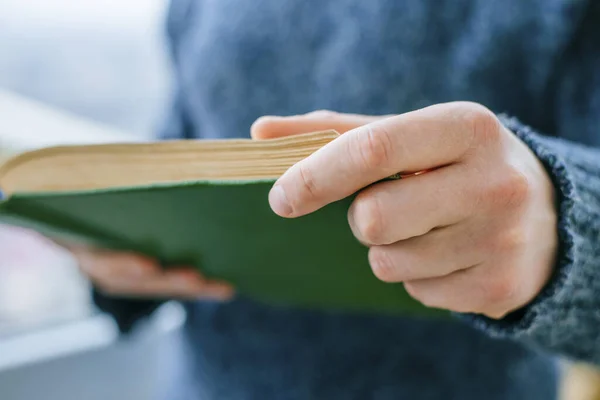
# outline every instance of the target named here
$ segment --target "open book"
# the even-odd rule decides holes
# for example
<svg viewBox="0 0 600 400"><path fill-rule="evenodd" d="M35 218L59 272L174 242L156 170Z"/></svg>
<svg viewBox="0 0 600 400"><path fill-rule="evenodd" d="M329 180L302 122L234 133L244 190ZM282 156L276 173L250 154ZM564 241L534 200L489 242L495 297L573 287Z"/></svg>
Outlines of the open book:
<svg viewBox="0 0 600 400"><path fill-rule="evenodd" d="M53 147L21 154L0 166L0 186L6 198L0 203L0 222L31 228L51 237L90 244L94 246L140 252L159 259L164 265L194 265L206 275L230 281L241 295L277 306L313 307L353 312L410 313L433 315L446 315L441 311L426 308L408 296L401 284L382 283L374 276L368 264L367 249L353 237L346 219L351 197L329 205L312 214L295 219L277 217L269 208L267 196L273 182L291 166L338 137L335 131L327 131L263 141L244 139L183 141Z"/></svg>

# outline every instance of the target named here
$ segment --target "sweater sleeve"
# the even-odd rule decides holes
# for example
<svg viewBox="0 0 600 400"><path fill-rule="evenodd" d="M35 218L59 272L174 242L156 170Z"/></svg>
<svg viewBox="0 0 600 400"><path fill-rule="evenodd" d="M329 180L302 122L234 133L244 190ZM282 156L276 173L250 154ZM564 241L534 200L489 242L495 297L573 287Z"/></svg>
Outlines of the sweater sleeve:
<svg viewBox="0 0 600 400"><path fill-rule="evenodd" d="M539 348L574 359L600 364L600 149L594 149L560 139L545 137L536 133L515 119L501 116L503 123L525 142L544 164L556 188L557 196L559 251L554 275L549 283L532 303L500 320L495 320L477 315L465 316L471 323L493 336L514 338Z"/></svg>
<svg viewBox="0 0 600 400"><path fill-rule="evenodd" d="M571 358L600 365L600 147L600 52L597 44L600 33L600 2L590 2L577 34L558 62L555 80L550 84L544 113L546 120L544 130L564 139L542 136L516 119L500 116L502 122L526 143L543 163L555 186L557 197L559 247L554 276L533 302L501 320L493 320L477 316L469 316L473 324L492 335L513 338L547 351Z"/></svg>

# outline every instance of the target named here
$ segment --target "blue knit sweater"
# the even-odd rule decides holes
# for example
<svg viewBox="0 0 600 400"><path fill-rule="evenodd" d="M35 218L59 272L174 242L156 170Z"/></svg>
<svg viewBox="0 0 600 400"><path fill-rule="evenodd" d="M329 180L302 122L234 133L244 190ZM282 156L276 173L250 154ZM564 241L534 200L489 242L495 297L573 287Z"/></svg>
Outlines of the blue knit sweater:
<svg viewBox="0 0 600 400"><path fill-rule="evenodd" d="M558 194L560 249L553 279L538 297L526 307L498 321L475 315L457 315L453 321L437 321L369 315L347 315L328 312L273 309L242 298L226 304L188 303L189 317L173 371L170 399L423 399L554 400L558 373L556 354L600 364L600 87L600 2L589 0L285 0L179 0L172 3L168 17L168 36L171 45L177 89L172 112L161 132L164 138L215 138L247 135L252 121L264 114L290 115L321 109L367 114L400 113L436 103L457 100L476 100L502 115L503 122L530 146L547 168ZM155 307L157 302L135 302L95 295L99 307L114 314L123 330Z"/></svg>

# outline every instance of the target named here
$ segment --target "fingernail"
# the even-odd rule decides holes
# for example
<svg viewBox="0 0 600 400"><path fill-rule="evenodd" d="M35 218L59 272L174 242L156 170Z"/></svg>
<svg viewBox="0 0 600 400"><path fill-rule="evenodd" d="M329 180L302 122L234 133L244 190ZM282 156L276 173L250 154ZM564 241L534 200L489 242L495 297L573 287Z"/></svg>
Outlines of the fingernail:
<svg viewBox="0 0 600 400"><path fill-rule="evenodd" d="M269 202L272 209L275 213L281 216L290 216L293 211L289 203L285 191L280 185L276 184L274 185L269 194Z"/></svg>

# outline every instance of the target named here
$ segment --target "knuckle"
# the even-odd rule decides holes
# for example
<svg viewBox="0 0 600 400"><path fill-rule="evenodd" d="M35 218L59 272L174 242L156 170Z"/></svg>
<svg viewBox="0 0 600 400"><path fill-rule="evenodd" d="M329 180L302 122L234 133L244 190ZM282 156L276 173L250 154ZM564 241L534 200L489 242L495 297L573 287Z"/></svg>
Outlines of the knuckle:
<svg viewBox="0 0 600 400"><path fill-rule="evenodd" d="M359 164L368 170L381 168L390 165L392 148L392 142L391 135L386 129L381 126L375 126L371 123L360 128L356 133L354 143L355 147L351 153L357 155Z"/></svg>
<svg viewBox="0 0 600 400"><path fill-rule="evenodd" d="M465 103L462 116L471 133L473 138L479 143L495 142L499 140L501 132L501 126L500 122L493 112L487 108L477 103Z"/></svg>
<svg viewBox="0 0 600 400"><path fill-rule="evenodd" d="M514 168L508 170L506 177L506 181L503 186L501 195L506 205L514 206L518 206L520 205L529 198L531 190L531 184L528 178L520 171Z"/></svg>
<svg viewBox="0 0 600 400"><path fill-rule="evenodd" d="M505 275L497 279L490 279L485 286L486 302L491 305L496 305L499 303L504 303L516 297L518 286L515 277L511 274L503 274Z"/></svg>
<svg viewBox="0 0 600 400"><path fill-rule="evenodd" d="M530 195L531 191L531 184L528 178L522 172L510 167L507 171L503 172L503 176L485 189L483 194L484 200L487 204L501 208L514 210L526 202Z"/></svg>
<svg viewBox="0 0 600 400"><path fill-rule="evenodd" d="M380 280L384 282L392 283L397 281L395 267L388 253L385 249L378 247L372 247L369 251L369 261L373 272L376 277Z"/></svg>
<svg viewBox="0 0 600 400"><path fill-rule="evenodd" d="M357 231L357 236L361 239L370 244L387 244L385 237L385 230L383 214L380 203L377 196L371 195L367 192L362 192L356 198L352 206L352 211L354 219L354 224Z"/></svg>
<svg viewBox="0 0 600 400"><path fill-rule="evenodd" d="M300 184L303 190L303 192L307 193L310 197L316 197L318 194L318 190L316 182L314 178L314 175L311 169L304 163L300 163L298 166L298 171L300 179Z"/></svg>

